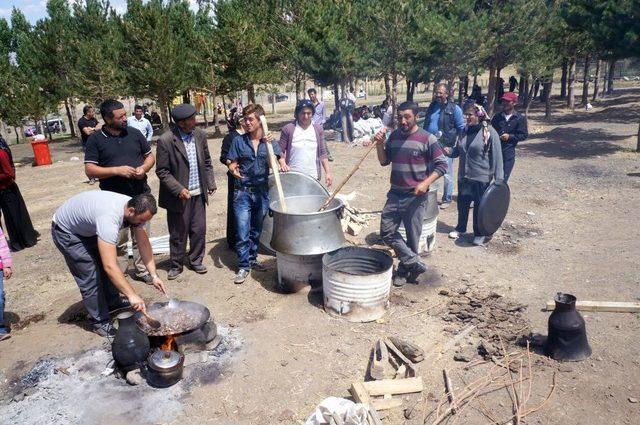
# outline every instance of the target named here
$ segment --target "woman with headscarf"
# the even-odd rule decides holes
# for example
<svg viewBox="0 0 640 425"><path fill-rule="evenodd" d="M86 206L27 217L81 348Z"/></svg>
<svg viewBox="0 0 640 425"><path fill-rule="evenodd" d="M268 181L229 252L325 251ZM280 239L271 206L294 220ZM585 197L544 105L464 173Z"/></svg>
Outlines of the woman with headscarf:
<svg viewBox="0 0 640 425"><path fill-rule="evenodd" d="M292 171L297 171L310 175L318 180L321 180L321 168L324 169L326 186L332 186L333 178L329 164L322 126L312 123L312 119L315 109L314 103L306 98L297 103L294 114L294 121L284 126L281 132L279 143L285 157L285 161Z"/></svg>
<svg viewBox="0 0 640 425"><path fill-rule="evenodd" d="M241 110L233 108L227 121L227 125L229 129L229 133L223 138L220 157L220 162L227 167L230 162L227 158L230 147L234 138L245 133ZM227 172L228 184L227 209L226 240L230 249L235 250L236 242L236 230L235 215L233 207L234 185L235 178L230 171Z"/></svg>
<svg viewBox="0 0 640 425"><path fill-rule="evenodd" d="M458 175L458 197L457 201L458 213L458 222L454 231L450 232L449 237L455 239L466 232L469 212L471 203L474 203L473 217L474 245L480 246L484 244L487 235L482 235L478 227L478 206L485 191L494 180L498 182L504 179L502 153L500 139L496 131L491 126L486 112L483 107L474 103L470 103L463 109L466 125L464 133L453 148L444 147L445 153L453 157L460 157L460 163Z"/></svg>
<svg viewBox="0 0 640 425"><path fill-rule="evenodd" d="M9 246L12 251L18 251L36 245L39 234L34 229L23 198L15 181L16 176L14 164L11 151L5 140L0 136L0 208L4 216L5 228L7 234L9 238Z"/></svg>

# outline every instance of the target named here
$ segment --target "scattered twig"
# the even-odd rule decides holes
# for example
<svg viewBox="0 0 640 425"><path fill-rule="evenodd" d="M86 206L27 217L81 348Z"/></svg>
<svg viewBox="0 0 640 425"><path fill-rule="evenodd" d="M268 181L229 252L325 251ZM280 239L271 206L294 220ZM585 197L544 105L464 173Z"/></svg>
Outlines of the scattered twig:
<svg viewBox="0 0 640 425"><path fill-rule="evenodd" d="M446 369L443 369L443 374L445 386L446 393L451 407L451 412L452 414L456 414L457 410L455 407L455 397L453 393L453 387L447 371Z"/></svg>

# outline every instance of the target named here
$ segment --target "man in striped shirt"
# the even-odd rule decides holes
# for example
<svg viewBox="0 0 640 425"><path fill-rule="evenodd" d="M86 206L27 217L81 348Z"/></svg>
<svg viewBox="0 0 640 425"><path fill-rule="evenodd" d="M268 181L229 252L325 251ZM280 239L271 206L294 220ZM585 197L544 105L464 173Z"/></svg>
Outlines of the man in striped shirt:
<svg viewBox="0 0 640 425"><path fill-rule="evenodd" d="M425 206L430 185L447 172L447 162L441 147L434 136L418 126L416 121L418 106L415 102L404 102L398 106L398 129L392 132L385 143L385 129L378 132L374 138L377 144L377 155L382 167L391 164L391 186L381 217L381 236L386 244L393 248L400 261L394 279L394 285L401 286L408 281L413 283L417 282L417 277L426 271L426 265L421 261L417 253L424 218ZM407 240L403 239L398 230L401 223L405 225Z"/></svg>

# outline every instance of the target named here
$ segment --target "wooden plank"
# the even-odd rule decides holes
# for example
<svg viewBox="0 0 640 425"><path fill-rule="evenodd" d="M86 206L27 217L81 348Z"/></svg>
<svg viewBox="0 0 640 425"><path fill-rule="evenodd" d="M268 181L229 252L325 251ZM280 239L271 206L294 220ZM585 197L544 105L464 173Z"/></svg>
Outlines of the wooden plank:
<svg viewBox="0 0 640 425"><path fill-rule="evenodd" d="M386 410L403 406L403 400L399 398L384 398L382 399L372 399L370 403L377 410Z"/></svg>
<svg viewBox="0 0 640 425"><path fill-rule="evenodd" d="M640 303L634 302L622 302L600 301L576 301L576 309L579 311L602 312L632 313L640 312ZM555 302L551 300L546 302L546 310L551 311L555 309Z"/></svg>
<svg viewBox="0 0 640 425"><path fill-rule="evenodd" d="M375 425L382 425L382 422L378 413L374 407L370 404L369 405L369 413L368 415L370 419L370 424Z"/></svg>
<svg viewBox="0 0 640 425"><path fill-rule="evenodd" d="M364 386L362 382L354 382L350 388L350 392L355 402L364 404L368 404L371 400L369 394Z"/></svg>
<svg viewBox="0 0 640 425"><path fill-rule="evenodd" d="M388 379L376 381L364 382L363 385L369 396L374 396L388 394L394 395L395 394L404 394L409 393L422 392L424 388L423 382L421 377L412 377L414 378L398 379Z"/></svg>

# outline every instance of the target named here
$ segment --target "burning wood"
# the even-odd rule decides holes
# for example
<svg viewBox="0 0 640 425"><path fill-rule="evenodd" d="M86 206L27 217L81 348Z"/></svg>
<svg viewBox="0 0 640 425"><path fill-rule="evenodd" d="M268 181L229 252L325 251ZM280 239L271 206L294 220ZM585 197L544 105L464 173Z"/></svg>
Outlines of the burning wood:
<svg viewBox="0 0 640 425"><path fill-rule="evenodd" d="M165 342L160 346L161 350L171 351L172 350L176 350L176 346L175 339L173 335L169 335L168 337L167 335Z"/></svg>

